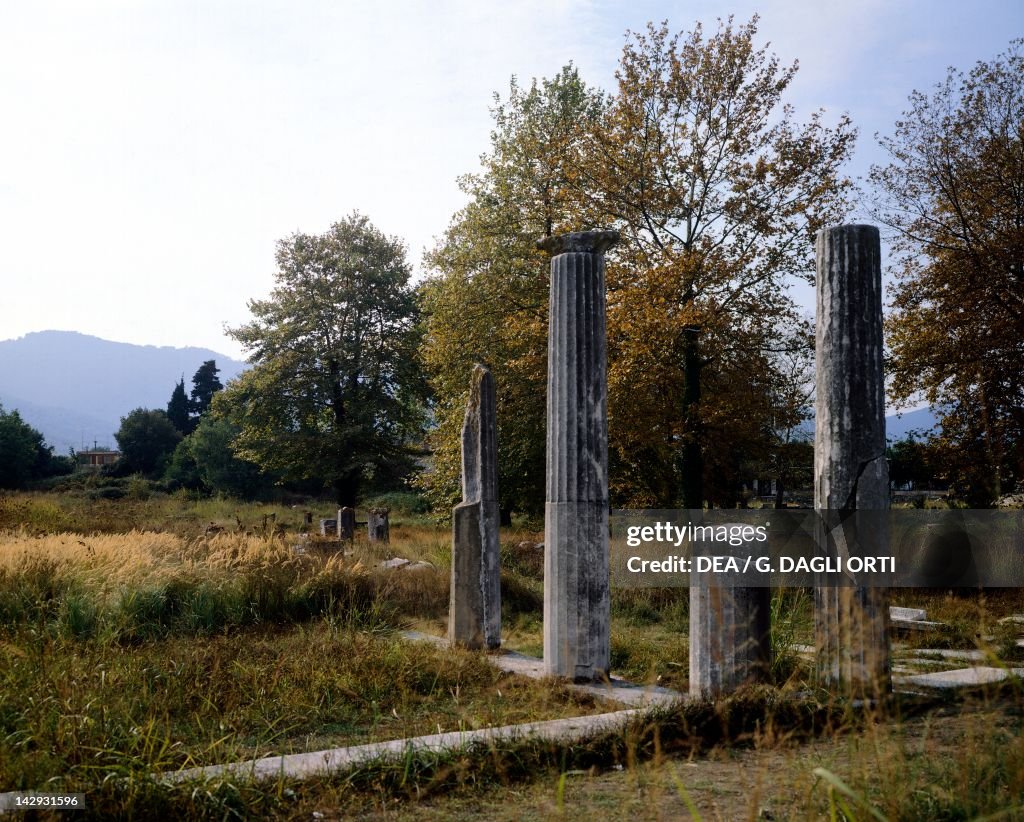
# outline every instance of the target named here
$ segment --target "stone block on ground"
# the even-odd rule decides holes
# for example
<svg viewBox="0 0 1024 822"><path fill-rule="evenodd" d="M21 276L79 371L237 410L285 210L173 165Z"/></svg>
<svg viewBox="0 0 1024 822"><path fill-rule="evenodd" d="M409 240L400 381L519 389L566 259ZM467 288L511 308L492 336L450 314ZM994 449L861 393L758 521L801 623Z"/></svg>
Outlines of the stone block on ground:
<svg viewBox="0 0 1024 822"><path fill-rule="evenodd" d="M908 658L912 661L918 661L922 660L927 661L929 657L939 657L945 660L955 660L977 662L983 661L991 656L985 652L977 649L972 650L948 649L918 649L915 656Z"/></svg>
<svg viewBox="0 0 1024 822"><path fill-rule="evenodd" d="M915 621L927 619L927 612L923 609L919 609L893 606L889 606L890 619L894 620Z"/></svg>
<svg viewBox="0 0 1024 822"><path fill-rule="evenodd" d="M935 632L947 627L945 623L920 619L890 619L890 627L895 630L906 632Z"/></svg>
<svg viewBox="0 0 1024 822"><path fill-rule="evenodd" d="M425 561L420 561L397 557L380 562L378 567L382 569L389 570L418 571L434 569L433 564Z"/></svg>
<svg viewBox="0 0 1024 822"><path fill-rule="evenodd" d="M337 523L338 539L352 541L354 538L356 523L355 509L347 506L339 509Z"/></svg>

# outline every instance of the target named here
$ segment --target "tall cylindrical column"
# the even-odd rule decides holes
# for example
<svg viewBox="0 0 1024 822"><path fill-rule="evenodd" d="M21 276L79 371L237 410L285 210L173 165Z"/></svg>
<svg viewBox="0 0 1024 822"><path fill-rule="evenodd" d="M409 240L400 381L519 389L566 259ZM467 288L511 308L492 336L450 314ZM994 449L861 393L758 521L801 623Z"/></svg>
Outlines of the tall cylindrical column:
<svg viewBox="0 0 1024 822"><path fill-rule="evenodd" d="M854 512L885 511L889 506L888 468L885 457L885 416L880 238L878 228L868 225L848 225L820 230L817 236L816 405L814 502L819 515L818 539L821 550L840 554L863 551L863 540L872 539L872 551L885 550L886 542L881 516ZM890 690L887 590L859 585L850 575L842 583L820 584L815 587L815 619L818 675L823 684L866 695L879 695Z"/></svg>
<svg viewBox="0 0 1024 822"><path fill-rule="evenodd" d="M588 681L608 674L610 663L610 618L607 451L607 384L604 251L619 239L616 231L591 231L560 235L540 241L538 247L552 254L549 312L545 534L544 663L546 674Z"/></svg>

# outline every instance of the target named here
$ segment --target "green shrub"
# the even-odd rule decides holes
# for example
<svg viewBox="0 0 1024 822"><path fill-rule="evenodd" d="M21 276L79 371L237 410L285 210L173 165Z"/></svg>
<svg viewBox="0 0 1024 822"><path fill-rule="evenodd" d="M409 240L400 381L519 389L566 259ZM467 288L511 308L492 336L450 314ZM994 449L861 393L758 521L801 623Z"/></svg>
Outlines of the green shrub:
<svg viewBox="0 0 1024 822"><path fill-rule="evenodd" d="M106 487L101 487L90 491L88 495L91 500L116 500L121 499L127 496L126 492L123 488L115 486L110 486Z"/></svg>
<svg viewBox="0 0 1024 822"><path fill-rule="evenodd" d="M429 502L422 495L412 492L391 492L366 499L362 506L366 508L387 508L390 512L406 515L423 515L430 511Z"/></svg>
<svg viewBox="0 0 1024 822"><path fill-rule="evenodd" d="M130 477L127 484L126 494L129 499L140 501L144 501L149 499L151 494L151 486L149 482L139 474L135 474Z"/></svg>

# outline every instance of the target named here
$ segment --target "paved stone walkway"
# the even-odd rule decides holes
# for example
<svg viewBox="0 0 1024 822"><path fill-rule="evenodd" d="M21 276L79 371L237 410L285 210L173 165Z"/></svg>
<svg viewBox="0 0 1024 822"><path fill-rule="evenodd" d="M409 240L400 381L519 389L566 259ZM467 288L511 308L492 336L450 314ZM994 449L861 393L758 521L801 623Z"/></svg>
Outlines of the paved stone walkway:
<svg viewBox="0 0 1024 822"><path fill-rule="evenodd" d="M640 686L613 676L608 682L598 683L567 683L572 689L600 697L614 700L626 705L638 706L668 704L686 698L680 692L658 686ZM488 661L501 670L535 679L543 679L546 675L543 669L543 660L513 651L502 651L487 656ZM444 638L416 631L403 631L400 636L411 641L426 642L442 646L448 644Z"/></svg>
<svg viewBox="0 0 1024 822"><path fill-rule="evenodd" d="M412 753L427 752L442 753L459 751L474 745L486 746L529 738L557 741L574 741L589 738L602 733L622 731L629 721L645 713L645 709L630 709L598 715L454 732L340 748L310 753L275 756L235 763L208 766L164 773L159 778L167 782L226 777L260 780L282 777L303 778L346 770L375 761L400 761Z"/></svg>

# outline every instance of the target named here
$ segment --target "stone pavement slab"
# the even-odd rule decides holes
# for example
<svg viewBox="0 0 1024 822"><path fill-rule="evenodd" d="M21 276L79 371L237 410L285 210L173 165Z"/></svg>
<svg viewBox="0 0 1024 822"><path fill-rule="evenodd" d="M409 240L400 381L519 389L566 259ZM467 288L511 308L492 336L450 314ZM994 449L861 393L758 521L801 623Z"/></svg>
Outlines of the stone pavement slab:
<svg viewBox="0 0 1024 822"><path fill-rule="evenodd" d="M937 690L955 690L999 683L1013 677L1021 677L1024 673L1024 668L1009 669L981 666L903 677L894 679L894 689L901 690L909 686Z"/></svg>
<svg viewBox="0 0 1024 822"><path fill-rule="evenodd" d="M684 695L677 691L659 686L640 686L613 676L606 682L580 683L565 683L568 687L581 692L635 706L667 704L684 699ZM486 656L489 662L504 671L536 679L541 679L547 676L541 659L512 651L503 651ZM411 641L427 642L444 647L448 643L444 638L416 631L402 631L401 636Z"/></svg>
<svg viewBox="0 0 1024 822"><path fill-rule="evenodd" d="M890 627L897 629L919 631L937 631L947 626L944 623L919 619L908 619L890 618Z"/></svg>
<svg viewBox="0 0 1024 822"><path fill-rule="evenodd" d="M913 621L920 621L928 619L925 609L918 609L894 606L889 606L890 619L894 620Z"/></svg>
<svg viewBox="0 0 1024 822"><path fill-rule="evenodd" d="M645 714L643 709L630 709L578 718L553 720L466 731L459 731L339 748L317 752L274 756L234 763L193 768L159 774L158 779L169 783L220 778L234 778L258 780L280 778L304 778L346 770L371 762L400 761L408 755L422 752L445 753L463 750L475 744L490 745L529 739L560 741L573 741L624 729L629 721Z"/></svg>
<svg viewBox="0 0 1024 822"><path fill-rule="evenodd" d="M908 659L915 661L922 659L926 660L937 656L944 659L969 661L974 662L981 662L991 658L993 656L979 649L971 650L945 649L918 649L916 653L913 657L908 657Z"/></svg>

